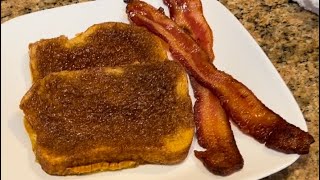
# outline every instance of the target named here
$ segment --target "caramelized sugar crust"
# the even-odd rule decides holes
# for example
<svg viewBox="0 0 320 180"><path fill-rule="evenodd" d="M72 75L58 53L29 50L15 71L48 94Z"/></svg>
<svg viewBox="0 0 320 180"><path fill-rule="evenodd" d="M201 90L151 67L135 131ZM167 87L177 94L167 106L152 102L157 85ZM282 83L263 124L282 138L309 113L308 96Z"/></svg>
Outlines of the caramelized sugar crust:
<svg viewBox="0 0 320 180"><path fill-rule="evenodd" d="M47 149L56 154L61 155L71 155L85 151L92 148L101 146L120 147L124 149L135 147L139 149L143 147L160 147L164 145L160 138L175 133L178 128L189 128L193 126L192 119L193 118L190 98L185 88L181 91L178 83L185 80L185 75L181 67L174 62L169 62L144 65L137 65L114 68L96 68L88 70L54 73L47 76L42 80L34 84L22 100L20 107L24 111L27 120L31 125L37 135L37 144L42 147Z"/></svg>
<svg viewBox="0 0 320 180"><path fill-rule="evenodd" d="M40 79L53 72L57 72L65 70L79 70L92 67L100 67L126 65L141 62L151 62L162 61L167 58L165 44L162 40L143 28L128 24L108 22L105 23L93 25L84 32L79 34L74 38L69 40L66 36L62 36L50 39L44 39L30 44L29 49L30 63L32 75L34 81Z"/></svg>

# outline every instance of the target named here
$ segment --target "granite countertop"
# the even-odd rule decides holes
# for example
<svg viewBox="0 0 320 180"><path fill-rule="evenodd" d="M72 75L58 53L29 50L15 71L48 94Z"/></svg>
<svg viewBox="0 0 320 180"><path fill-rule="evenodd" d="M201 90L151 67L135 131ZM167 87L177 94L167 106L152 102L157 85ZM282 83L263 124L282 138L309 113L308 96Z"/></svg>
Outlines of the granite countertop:
<svg viewBox="0 0 320 180"><path fill-rule="evenodd" d="M298 103L303 113L310 132L316 141L311 147L310 154L301 156L293 165L264 179L318 179L319 163L319 71L319 16L304 10L295 3L290 0L220 0L220 2L228 8L240 21L251 34L262 48L270 59L290 89ZM76 3L90 1L88 0L1 0L1 23L18 16L29 13L50 8Z"/></svg>

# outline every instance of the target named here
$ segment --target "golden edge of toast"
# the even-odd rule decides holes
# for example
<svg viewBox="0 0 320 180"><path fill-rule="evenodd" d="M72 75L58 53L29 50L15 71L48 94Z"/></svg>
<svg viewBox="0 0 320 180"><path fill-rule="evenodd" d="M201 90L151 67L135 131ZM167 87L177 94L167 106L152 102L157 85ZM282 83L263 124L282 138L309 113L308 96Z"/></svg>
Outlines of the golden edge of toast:
<svg viewBox="0 0 320 180"><path fill-rule="evenodd" d="M194 133L194 129L183 130L179 130L176 136L168 137L164 138L164 141L168 148L168 150L166 149L160 150L159 153L166 154L166 158L171 159L171 161L169 162L162 163L160 158L158 161L160 162L140 161L131 160L116 162L102 162L84 165L75 166L71 167L63 167L59 166L59 161L65 157L56 158L51 160L49 155L45 155L48 159L41 157L39 159L39 153L37 149L36 139L37 137L31 126L25 118L24 123L25 127L30 139L34 153L36 154L36 161L39 162L43 170L49 174L54 175L59 175L63 176L66 175L76 175L87 174L102 171L112 171L136 167L141 164L151 163L153 164L164 164L168 165L172 164L176 164L184 160L188 154L189 149L191 144ZM142 154L146 159L149 155ZM170 150L173 152L171 154L167 155ZM178 137L179 141L175 140ZM182 143L185 146L181 146ZM57 167L51 167L55 165ZM175 147L179 147L178 149Z"/></svg>
<svg viewBox="0 0 320 180"><path fill-rule="evenodd" d="M187 157L193 138L195 129L194 126L187 128L178 128L174 136L170 135L167 136L162 139L164 146L162 149L157 148L149 149L146 151L134 154L135 159L116 162L101 162L77 165L70 167L63 166L63 161L68 161L68 157L61 156L52 158L49 153L41 148L37 148L37 136L31 125L28 121L25 115L24 122L25 128L29 136L36 159L39 163L44 171L52 175L76 175L87 174L102 171L111 171L137 167L139 164L165 164L167 165L180 163ZM184 70L178 78L176 86L176 92L179 98L190 98L188 91L188 81ZM124 70L120 67L105 67L104 70L107 74L120 75ZM90 154L97 154L101 151L105 151L109 152L113 148L109 147L107 148L101 148L93 150ZM32 87L22 99L21 102L25 101L29 98L32 91ZM63 72L52 73L50 75L60 73L58 74L68 75L68 71L61 71ZM82 158L86 159L90 159L90 155ZM41 79L38 83L43 83Z"/></svg>

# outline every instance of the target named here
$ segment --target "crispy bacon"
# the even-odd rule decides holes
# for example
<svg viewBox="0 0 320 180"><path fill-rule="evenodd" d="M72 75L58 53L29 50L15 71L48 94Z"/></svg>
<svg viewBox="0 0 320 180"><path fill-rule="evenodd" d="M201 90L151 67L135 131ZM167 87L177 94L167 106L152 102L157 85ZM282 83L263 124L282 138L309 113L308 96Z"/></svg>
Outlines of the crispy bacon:
<svg viewBox="0 0 320 180"><path fill-rule="evenodd" d="M212 94L208 89L200 85L194 78L190 77L191 82L196 100L194 108L197 139L200 146L206 149L206 152L195 151L195 154L212 173L219 175L229 175L243 168L243 159L237 147L228 118L220 103L219 99ZM173 19L185 32L189 34L206 53L210 56L210 60L214 59L212 47L213 43L212 32L203 15L201 0L164 0L164 3L169 7L171 19Z"/></svg>
<svg viewBox="0 0 320 180"><path fill-rule="evenodd" d="M214 60L213 43L213 36L212 31L205 18L203 14L202 4L200 0L162 0L169 8L170 13L170 17L186 32L193 38L196 42L209 56L210 60Z"/></svg>
<svg viewBox="0 0 320 180"><path fill-rule="evenodd" d="M209 90L197 83L195 79L191 77L190 79L193 88L196 99L194 107L194 112L196 128L197 139L200 146L207 150L203 152L199 151L195 151L196 157L201 160L206 167L213 173L219 175L229 175L243 168L243 159L237 147L231 128L230 123L227 115L221 106L218 98L212 94Z"/></svg>
<svg viewBox="0 0 320 180"><path fill-rule="evenodd" d="M192 38L188 35L171 20L151 6L141 1L133 1L127 5L127 12L129 17L135 24L146 27L166 41L170 46L170 50L172 54L185 68L191 76L208 88L218 97L224 108L229 114L237 126L245 133L252 136L261 143L267 142L267 147L287 153L292 153L305 154L309 152L309 147L314 141L313 137L308 133L303 131L297 127L288 123L281 117L268 108L244 85L226 73L217 69L213 64L209 63L209 58L205 52L194 42ZM290 131L290 140L288 140L288 135L283 133L277 133L280 131ZM276 141L281 139L281 143Z"/></svg>

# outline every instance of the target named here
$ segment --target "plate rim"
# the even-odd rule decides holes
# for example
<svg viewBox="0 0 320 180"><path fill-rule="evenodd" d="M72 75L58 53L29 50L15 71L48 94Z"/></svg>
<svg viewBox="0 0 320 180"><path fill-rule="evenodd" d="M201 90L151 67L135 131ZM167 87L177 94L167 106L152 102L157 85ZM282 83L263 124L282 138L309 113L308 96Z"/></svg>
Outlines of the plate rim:
<svg viewBox="0 0 320 180"><path fill-rule="evenodd" d="M24 21L23 18L28 18L34 16L38 16L39 14L46 13L46 11L58 11L61 9L73 8L73 6L88 6L89 4L96 5L100 4L101 1L90 1L88 2L83 2L75 4L72 4L64 6L52 8L50 9L42 10L28 14L27 14L13 18L1 24L1 28L2 30L7 27L5 26L11 26L9 25L14 24L20 21ZM246 33L247 35L245 36L250 37L250 43L254 43L256 51L259 51L260 56L261 55L265 57L262 57L270 62L265 63L269 65L268 69L270 68L276 70L275 67L259 45L251 35L244 27L234 15L234 19L240 24L242 33ZM296 101L292 93L283 79L280 74L276 71L275 75L276 75L277 79L281 81L284 86L285 84L286 90L294 101L296 106L298 106L300 114L302 115L303 119L305 118L304 117L297 102ZM285 165L282 166L277 169L279 170L275 170L269 174L264 176L260 176L259 178L263 178L280 171L294 163L300 156L298 155ZM214 1L215 4L216 2L220 6L231 14L233 15L231 12L218 1ZM1 60L1 71L5 62ZM306 122L304 120L303 125L307 128L305 129L308 130ZM2 87L1 89L1 98L4 89ZM1 105L1 112L3 111L3 107ZM1 100L2 105L3 103L4 100ZM4 41L1 41L1 46L3 42ZM101 4L105 4L105 2L101 3ZM3 48L1 48L2 52ZM2 85L3 81L1 81ZM1 126L1 130L3 129ZM2 125L3 121L1 124ZM1 155L2 157L2 152Z"/></svg>

